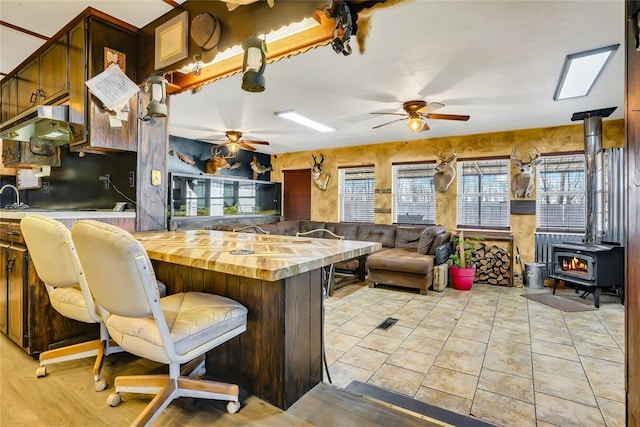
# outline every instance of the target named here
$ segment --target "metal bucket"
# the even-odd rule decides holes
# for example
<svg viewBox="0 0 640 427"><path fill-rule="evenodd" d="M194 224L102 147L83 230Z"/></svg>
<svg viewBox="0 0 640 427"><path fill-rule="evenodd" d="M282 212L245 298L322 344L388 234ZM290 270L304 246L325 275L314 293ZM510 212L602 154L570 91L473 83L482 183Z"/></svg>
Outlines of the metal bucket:
<svg viewBox="0 0 640 427"><path fill-rule="evenodd" d="M527 286L531 289L543 289L546 270L546 265L542 263L525 263L525 273L527 280Z"/></svg>

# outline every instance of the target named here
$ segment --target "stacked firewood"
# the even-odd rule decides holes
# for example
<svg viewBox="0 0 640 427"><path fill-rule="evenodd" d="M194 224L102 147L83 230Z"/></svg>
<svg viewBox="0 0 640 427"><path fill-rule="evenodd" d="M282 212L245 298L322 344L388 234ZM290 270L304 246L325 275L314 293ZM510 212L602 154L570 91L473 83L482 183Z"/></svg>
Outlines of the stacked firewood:
<svg viewBox="0 0 640 427"><path fill-rule="evenodd" d="M511 286L511 254L504 248L494 245L489 246L484 243L477 243L477 248L471 260L476 267L475 281L482 283L486 283L494 285L507 286Z"/></svg>

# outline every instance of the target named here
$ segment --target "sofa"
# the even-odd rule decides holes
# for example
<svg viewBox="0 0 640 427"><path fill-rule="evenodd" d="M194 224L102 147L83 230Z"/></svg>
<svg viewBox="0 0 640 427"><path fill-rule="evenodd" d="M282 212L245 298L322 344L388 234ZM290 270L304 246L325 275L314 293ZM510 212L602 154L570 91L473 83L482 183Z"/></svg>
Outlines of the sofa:
<svg viewBox="0 0 640 427"><path fill-rule="evenodd" d="M418 289L421 294L426 294L433 283L433 270L436 263L436 251L441 264L451 252L451 234L441 226L408 226L361 223L341 223L300 220L290 220L273 223L262 224L247 227L235 224L226 224L215 228L228 231L267 232L271 234L295 236L299 233L307 233L313 230L326 230L347 240L378 242L382 244L382 249L368 256L336 263L334 267L336 272L354 274L361 280L367 279L371 288L381 284ZM329 233L320 231L308 237L335 238ZM333 293L334 286L330 286L329 296Z"/></svg>

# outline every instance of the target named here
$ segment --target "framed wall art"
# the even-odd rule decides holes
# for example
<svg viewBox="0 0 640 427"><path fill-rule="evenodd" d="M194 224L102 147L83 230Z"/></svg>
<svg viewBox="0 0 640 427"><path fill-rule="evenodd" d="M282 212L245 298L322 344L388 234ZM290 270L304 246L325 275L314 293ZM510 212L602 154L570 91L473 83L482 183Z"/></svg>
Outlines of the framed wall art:
<svg viewBox="0 0 640 427"><path fill-rule="evenodd" d="M126 73L126 54L125 54L114 49L108 47L104 47L104 68L107 68L113 63L117 64L124 73Z"/></svg>
<svg viewBox="0 0 640 427"><path fill-rule="evenodd" d="M160 70L181 60L188 56L188 12L185 11L175 17L160 25L155 30L155 70Z"/></svg>

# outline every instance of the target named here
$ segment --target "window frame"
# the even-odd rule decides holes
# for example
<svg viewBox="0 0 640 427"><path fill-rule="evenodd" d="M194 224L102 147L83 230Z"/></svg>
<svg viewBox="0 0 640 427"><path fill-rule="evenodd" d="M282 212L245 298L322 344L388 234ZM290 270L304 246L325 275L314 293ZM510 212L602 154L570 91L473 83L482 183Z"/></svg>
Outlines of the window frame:
<svg viewBox="0 0 640 427"><path fill-rule="evenodd" d="M550 153L542 156L542 162L536 167L536 232L575 233L584 233L586 229L586 160L584 152L571 152L569 153ZM550 197L565 198L581 198L583 203L574 203L573 205L583 205L582 220L582 224L577 227L571 225L576 223L576 219L575 215L564 215L565 209L562 209L563 219L560 223L557 218L553 219L549 218L551 208L546 206L556 205L559 206L569 206L573 204L569 203L552 203L542 204L541 199ZM582 189L579 191L569 189L557 191L545 191L546 187L542 177L549 173L563 173L565 172L582 175L569 181L581 183ZM582 166L580 170L568 171L564 170L556 171L546 171L547 161L551 159L567 159L563 164L569 165L573 163L578 163L578 157L582 157ZM568 158L576 158L570 162Z"/></svg>
<svg viewBox="0 0 640 427"><path fill-rule="evenodd" d="M457 229L475 229L505 231L510 229L510 209L511 191L510 184L511 176L510 172L511 168L510 157L499 157L458 159L457 166L458 193L457 198ZM491 168L490 163L499 163L492 167L499 167L500 174L494 174L502 177L492 184L491 188L495 190L496 186L503 187L502 191L482 191L483 185L483 180L478 181L478 191L465 191L466 178L472 176L486 176L482 174L470 174L465 172L465 167L470 163L476 163L474 169L480 171L484 168ZM474 198L479 207L477 222L473 223L461 220L463 215L468 214L469 210L462 205L470 201L465 198ZM490 203L497 203L502 221L497 224L491 223L495 216L487 212L491 207ZM500 200L482 200L487 198ZM486 163L479 167L478 163Z"/></svg>
<svg viewBox="0 0 640 427"><path fill-rule="evenodd" d="M375 165L362 165L358 166L338 166L338 172L339 176L338 195L338 217L340 222L350 222L375 223ZM346 194L360 195L357 200L351 200L361 207L365 203L370 203L369 209L363 209L364 213L366 217L360 216L359 211L353 216L349 216L345 215L345 206ZM345 192L345 181L363 181L363 183L370 191L359 193L349 193ZM372 174L372 178L354 179L346 179L349 172L354 175L360 173L365 174L369 173ZM364 181L371 181L365 184Z"/></svg>
<svg viewBox="0 0 640 427"><path fill-rule="evenodd" d="M436 225L436 192L433 178L436 172L436 161L431 161L392 163L392 216L394 224L409 225ZM399 184L399 179L411 180L412 177L400 177L398 173L404 170L416 170L425 169L427 173L422 176L415 176L416 180L431 180L426 185L428 191L417 192L400 191ZM425 198L428 200L413 202L408 201L402 202L408 205L420 206L423 202L426 206L424 210L425 214L416 213L419 209L410 209L403 209L406 215L410 215L414 216L423 215L419 221L411 222L399 222L400 211L399 204L401 203L398 199L403 196L409 198ZM414 188L424 184L416 183ZM432 206L428 205L432 202Z"/></svg>

